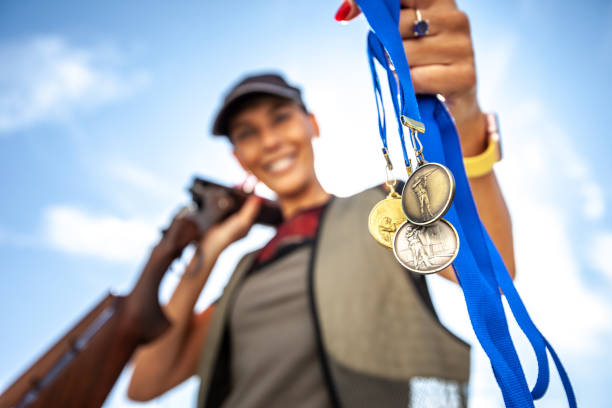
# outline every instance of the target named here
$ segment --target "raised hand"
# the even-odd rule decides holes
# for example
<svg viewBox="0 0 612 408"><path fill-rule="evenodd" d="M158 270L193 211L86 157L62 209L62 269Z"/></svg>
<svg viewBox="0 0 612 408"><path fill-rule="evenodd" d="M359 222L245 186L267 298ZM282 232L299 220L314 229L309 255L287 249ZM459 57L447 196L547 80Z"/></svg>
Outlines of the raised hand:
<svg viewBox="0 0 612 408"><path fill-rule="evenodd" d="M410 68L414 89L417 94L439 94L443 95L456 123L461 140L464 156L471 156L482 152L486 145L485 120L478 103L476 94L477 86L474 56L468 16L457 8L454 0L401 0L401 6L399 27ZM354 0L345 0L336 13L336 21L348 21L353 19L361 13ZM418 21L417 8L422 19L426 22L427 29L424 35L415 35L415 25Z"/></svg>

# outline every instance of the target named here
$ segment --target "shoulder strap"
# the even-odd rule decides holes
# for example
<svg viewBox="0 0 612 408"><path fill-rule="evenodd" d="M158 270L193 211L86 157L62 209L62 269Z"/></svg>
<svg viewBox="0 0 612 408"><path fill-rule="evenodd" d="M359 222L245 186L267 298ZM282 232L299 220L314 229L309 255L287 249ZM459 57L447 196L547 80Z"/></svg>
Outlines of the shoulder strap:
<svg viewBox="0 0 612 408"><path fill-rule="evenodd" d="M198 396L197 407L205 407L210 399L211 390L210 386L221 347L226 325L228 311L233 294L241 281L251 267L255 260L259 250L247 254L240 260L231 276L220 297L217 301L215 311L210 324L204 343L204 348L198 366L198 374L201 378L201 383Z"/></svg>

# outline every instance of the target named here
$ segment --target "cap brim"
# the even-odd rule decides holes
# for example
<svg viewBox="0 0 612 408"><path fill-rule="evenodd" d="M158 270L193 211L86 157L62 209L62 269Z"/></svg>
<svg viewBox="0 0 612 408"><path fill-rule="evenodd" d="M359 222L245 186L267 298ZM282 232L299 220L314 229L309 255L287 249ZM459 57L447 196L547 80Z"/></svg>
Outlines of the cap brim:
<svg viewBox="0 0 612 408"><path fill-rule="evenodd" d="M262 83L252 83L244 84L233 91L226 99L223 105L218 112L213 123L212 132L213 136L227 136L229 132L228 125L229 115L236 103L248 96L256 94L269 95L277 96L289 99L294 101L303 106L303 104L300 93L296 88L288 88L273 84L261 82Z"/></svg>

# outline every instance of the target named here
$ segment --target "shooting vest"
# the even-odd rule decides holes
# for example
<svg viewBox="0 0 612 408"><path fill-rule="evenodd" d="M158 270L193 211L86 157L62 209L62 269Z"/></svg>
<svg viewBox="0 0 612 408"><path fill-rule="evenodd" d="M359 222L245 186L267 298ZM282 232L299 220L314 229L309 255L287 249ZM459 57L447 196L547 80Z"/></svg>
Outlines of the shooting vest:
<svg viewBox="0 0 612 408"><path fill-rule="evenodd" d="M469 376L469 346L443 327L416 287L422 276L413 276L396 261L391 250L380 245L368 234L367 220L370 209L387 194L379 188L372 188L351 197L332 199L323 212L308 268L308 293L323 372L333 405L345 407L413 407L434 402L431 406L466 407L466 389ZM197 407L218 407L230 390L228 344L227 340L229 311L233 295L256 258L257 252L246 255L239 263L219 299L208 332L198 370L201 380Z"/></svg>

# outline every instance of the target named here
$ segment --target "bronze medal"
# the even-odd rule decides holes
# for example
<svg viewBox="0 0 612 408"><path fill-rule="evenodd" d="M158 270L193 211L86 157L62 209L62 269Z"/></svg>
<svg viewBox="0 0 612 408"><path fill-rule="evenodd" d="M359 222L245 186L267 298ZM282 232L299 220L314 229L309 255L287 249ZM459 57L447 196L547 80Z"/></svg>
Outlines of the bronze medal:
<svg viewBox="0 0 612 408"><path fill-rule="evenodd" d="M455 191L455 182L452 173L443 165L436 163L425 163L417 168L409 177L404 187L402 194L402 206L404 213L409 221L413 224L422 226L430 224L440 219L448 210L451 206Z"/></svg>
<svg viewBox="0 0 612 408"><path fill-rule="evenodd" d="M393 249L395 257L404 267L413 272L423 274L427 274L439 272L447 267L453 262L457 255L459 250L459 240L458 235L454 227L447 220L441 219L427 226L414 225L407 221L399 227L396 232L393 244Z"/></svg>

